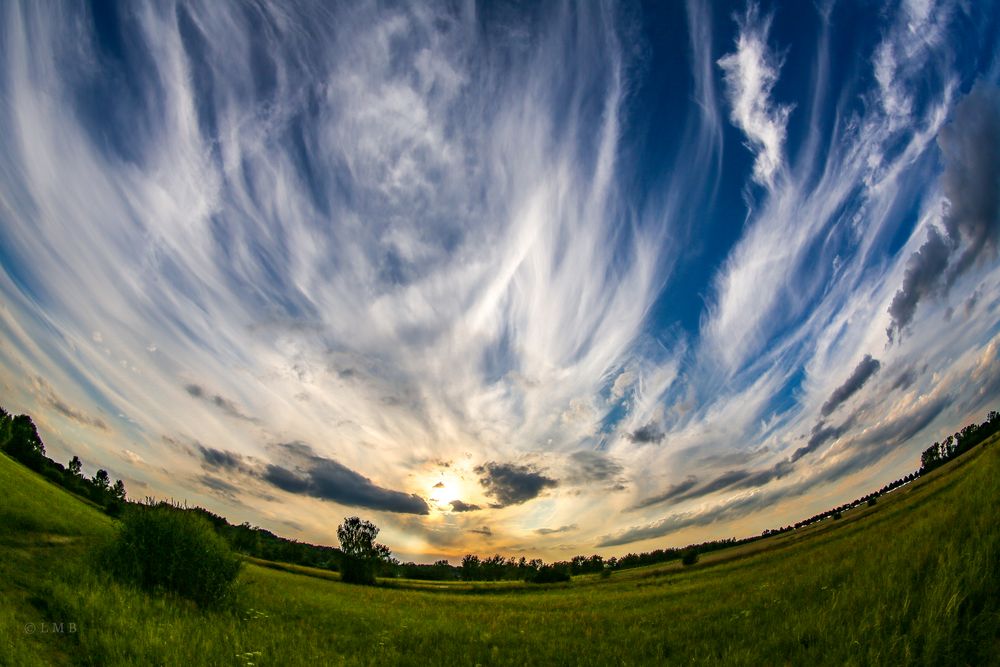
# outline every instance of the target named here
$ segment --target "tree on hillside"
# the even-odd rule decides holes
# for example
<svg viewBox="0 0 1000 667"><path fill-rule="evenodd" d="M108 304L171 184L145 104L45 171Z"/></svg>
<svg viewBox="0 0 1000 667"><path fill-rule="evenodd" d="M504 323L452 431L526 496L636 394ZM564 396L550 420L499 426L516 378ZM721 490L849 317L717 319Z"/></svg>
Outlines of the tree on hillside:
<svg viewBox="0 0 1000 667"><path fill-rule="evenodd" d="M390 551L388 547L375 541L380 530L373 523L356 517L347 517L337 530L342 552L341 578L344 582L370 585L375 583L375 574L379 564L390 561Z"/></svg>
<svg viewBox="0 0 1000 667"><path fill-rule="evenodd" d="M79 457L74 455L68 465L68 469L71 474L75 476L82 476L82 462Z"/></svg>
<svg viewBox="0 0 1000 667"><path fill-rule="evenodd" d="M18 415L9 421L9 430L4 447L8 454L15 459L36 470L40 470L45 460L45 450L44 445L31 418L26 415Z"/></svg>
<svg viewBox="0 0 1000 667"><path fill-rule="evenodd" d="M92 480L93 484L101 489L101 491L109 491L111 484L109 475L106 470L100 469L95 474Z"/></svg>

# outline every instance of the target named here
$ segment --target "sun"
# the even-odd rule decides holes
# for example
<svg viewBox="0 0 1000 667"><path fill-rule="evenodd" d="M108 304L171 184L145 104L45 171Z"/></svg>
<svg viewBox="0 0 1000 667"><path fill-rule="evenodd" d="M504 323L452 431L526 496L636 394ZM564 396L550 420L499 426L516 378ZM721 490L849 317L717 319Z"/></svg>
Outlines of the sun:
<svg viewBox="0 0 1000 667"><path fill-rule="evenodd" d="M429 499L434 502L446 508L451 501L461 499L462 491L460 480L450 475L437 475L430 484L430 490Z"/></svg>

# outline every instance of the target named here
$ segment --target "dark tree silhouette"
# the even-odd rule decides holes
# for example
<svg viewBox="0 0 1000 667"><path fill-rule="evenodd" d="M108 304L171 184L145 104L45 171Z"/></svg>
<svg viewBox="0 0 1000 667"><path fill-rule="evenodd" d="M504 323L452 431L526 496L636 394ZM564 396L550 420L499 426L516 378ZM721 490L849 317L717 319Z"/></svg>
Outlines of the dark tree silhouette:
<svg viewBox="0 0 1000 667"><path fill-rule="evenodd" d="M111 486L110 478L106 470L100 469L95 474L92 481L98 487L102 490L105 491L109 490Z"/></svg>
<svg viewBox="0 0 1000 667"><path fill-rule="evenodd" d="M68 465L68 469L71 474L75 476L82 476L82 463L78 456L74 455Z"/></svg>
<svg viewBox="0 0 1000 667"><path fill-rule="evenodd" d="M375 583L375 573L380 564L391 561L389 548L375 542L380 529L372 523L355 516L346 518L337 531L342 553L341 570L341 578L344 582L370 585Z"/></svg>

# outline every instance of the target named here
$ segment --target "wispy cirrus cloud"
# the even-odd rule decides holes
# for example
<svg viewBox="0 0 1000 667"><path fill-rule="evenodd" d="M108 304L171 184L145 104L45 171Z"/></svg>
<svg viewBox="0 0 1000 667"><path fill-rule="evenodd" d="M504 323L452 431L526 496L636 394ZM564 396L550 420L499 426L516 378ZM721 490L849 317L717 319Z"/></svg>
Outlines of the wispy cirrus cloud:
<svg viewBox="0 0 1000 667"><path fill-rule="evenodd" d="M786 139L788 117L793 106L774 103L771 97L783 63L783 57L768 45L772 16L762 15L758 4L750 3L742 16L738 17L739 29L735 52L726 55L718 60L718 66L723 70L727 94L731 108L731 121L745 133L748 147L755 153L753 179L762 185L773 186L775 177L785 164L784 147Z"/></svg>
<svg viewBox="0 0 1000 667"><path fill-rule="evenodd" d="M952 383L954 404L970 411L990 402L993 364L967 361L991 340L999 281L988 175L996 77L966 46L995 47L996 38L949 0L856 10L871 20L845 22L846 7L832 2L794 12L770 2L715 5L693 1L632 11L612 3L430 8L416 3L316 6L184 4L73 6L54 13L25 2L4 5L0 90L0 361L13 405L38 414L54 451L114 456L154 492L253 511L265 522L294 515L301 537L322 541L347 506L372 512L389 543L458 551L471 529L533 536L542 552L564 538L585 546L614 533L615 516L628 509L638 528L677 515L642 534L659 537L720 521L735 529L770 506L763 495L801 483L804 495L840 476L895 471L920 442L896 442L891 427L914 438L970 416L929 398L939 376L975 366L984 393ZM423 498L445 472L451 497L433 508ZM929 404L914 426L882 417ZM919 253L936 235L944 270ZM888 440L886 459L861 436L871 431ZM659 32L667 25L687 30L686 40ZM35 376L47 378L51 393L32 388ZM309 450L268 443L313 442ZM731 502L742 509L698 513ZM883 349L888 326L898 343Z"/></svg>

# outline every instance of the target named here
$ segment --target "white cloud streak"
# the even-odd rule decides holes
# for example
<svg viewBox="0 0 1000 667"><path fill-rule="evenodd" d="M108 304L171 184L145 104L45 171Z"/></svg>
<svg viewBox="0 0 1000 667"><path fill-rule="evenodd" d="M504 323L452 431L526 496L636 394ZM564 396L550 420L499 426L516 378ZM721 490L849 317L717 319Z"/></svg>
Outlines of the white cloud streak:
<svg viewBox="0 0 1000 667"><path fill-rule="evenodd" d="M949 4L906 4L893 14L869 62L871 87L850 80L828 104L831 10L823 9L811 93L786 102L775 99L786 56L770 15L753 4L737 18L733 53L716 53L712 8L692 0L685 5L692 92L670 98L685 110L674 151L640 194L630 162L630 105L641 86L631 18L612 5L550 5L518 17L488 5L439 15L419 5L386 8L370 2L331 9L196 3L122 6L117 50L97 47L94 18L71 6L52 11L13 2L3 8L0 200L1 241L0 364L11 379L7 407L35 413L59 449L96 460L112 455L127 483L218 507L233 519L275 525L293 515L305 539L326 540L345 507L245 479L204 482L199 446L235 453L264 465L295 466L279 443L299 441L380 489L426 497L444 473L470 513L433 509L428 517L377 516L388 541L406 553L459 550L486 520L497 543L555 545L539 528L560 526L583 546L612 534L616 513L693 476L706 480L734 466L769 470L802 446L829 396L867 353L885 368L844 404L876 424L875 398L905 370L913 377L881 406L896 415L933 400L936 377L974 367L989 383L998 280L995 262L964 274L951 292L958 299L980 293L962 330L940 323L945 302L920 310L906 344L883 350L887 306L928 226L939 223L935 140L963 85L946 35ZM755 190L738 185L749 206L732 246L703 289L707 306L695 331L681 332L654 304L671 282L686 241L697 236L727 183L724 154L721 102L753 153ZM490 461L559 482L530 500L494 510L474 469ZM803 458L794 472L767 482L767 491L806 481L850 458L859 433L847 431ZM968 396L951 383L956 408L936 414L926 428L973 416L992 396ZM670 509L689 518L755 493L721 491ZM654 506L635 511L636 526L672 526ZM796 151L787 146L796 122L807 123ZM648 427L653 441L628 436ZM925 96L912 94L926 72Z"/></svg>
<svg viewBox="0 0 1000 667"><path fill-rule="evenodd" d="M758 5L750 3L744 16L738 18L739 28L735 52L726 55L718 60L718 66L723 70L727 94L731 110L730 120L746 134L748 148L755 153L753 179L762 185L771 187L785 164L784 148L788 119L793 106L773 103L772 96L783 62L783 57L768 46L772 17L761 15Z"/></svg>

